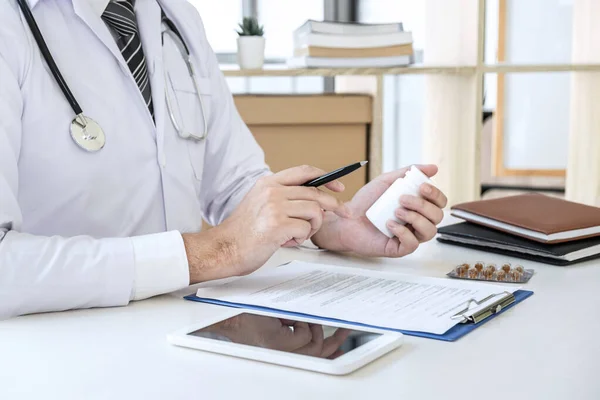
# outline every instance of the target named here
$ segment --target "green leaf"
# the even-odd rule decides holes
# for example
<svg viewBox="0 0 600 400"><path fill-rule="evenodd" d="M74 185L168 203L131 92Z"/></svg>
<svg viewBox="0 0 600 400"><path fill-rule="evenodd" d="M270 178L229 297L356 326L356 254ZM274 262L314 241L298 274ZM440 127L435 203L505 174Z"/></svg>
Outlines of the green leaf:
<svg viewBox="0 0 600 400"><path fill-rule="evenodd" d="M259 23L257 19L253 17L244 17L241 23L237 23L240 29L241 30L236 32L241 36L264 36L264 28Z"/></svg>

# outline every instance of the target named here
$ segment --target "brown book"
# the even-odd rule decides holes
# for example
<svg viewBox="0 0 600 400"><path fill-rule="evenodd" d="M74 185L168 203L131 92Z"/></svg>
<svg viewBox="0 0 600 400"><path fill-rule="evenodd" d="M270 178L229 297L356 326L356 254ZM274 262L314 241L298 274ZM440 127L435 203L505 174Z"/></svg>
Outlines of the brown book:
<svg viewBox="0 0 600 400"><path fill-rule="evenodd" d="M388 57L412 55L413 53L413 49L412 44L407 44L403 45L399 45L383 47L367 48L336 48L312 46L304 47L295 49L295 57L301 57L305 56L314 57L339 58L356 58L379 57Z"/></svg>
<svg viewBox="0 0 600 400"><path fill-rule="evenodd" d="M451 208L451 214L465 220L532 240L544 243L561 243L600 235L600 208L567 201L537 193L531 193L522 195L458 204Z"/></svg>

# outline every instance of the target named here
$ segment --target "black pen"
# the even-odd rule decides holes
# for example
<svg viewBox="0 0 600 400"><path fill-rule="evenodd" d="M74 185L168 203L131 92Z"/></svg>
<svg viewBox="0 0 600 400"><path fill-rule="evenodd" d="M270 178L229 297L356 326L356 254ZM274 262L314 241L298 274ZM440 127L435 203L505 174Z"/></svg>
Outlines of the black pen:
<svg viewBox="0 0 600 400"><path fill-rule="evenodd" d="M361 161L338 169L316 178L305 183L301 186L316 187L321 186L349 174L367 164L368 161Z"/></svg>

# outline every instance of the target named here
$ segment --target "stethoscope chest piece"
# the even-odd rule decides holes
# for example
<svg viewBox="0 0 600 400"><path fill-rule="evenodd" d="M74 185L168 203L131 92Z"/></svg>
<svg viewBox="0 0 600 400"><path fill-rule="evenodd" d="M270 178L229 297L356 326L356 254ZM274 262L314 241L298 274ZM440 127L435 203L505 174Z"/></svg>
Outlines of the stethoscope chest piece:
<svg viewBox="0 0 600 400"><path fill-rule="evenodd" d="M100 150L104 147L106 139L104 133L99 124L90 118L80 114L71 122L71 135L76 144L83 149L89 152L95 152Z"/></svg>
<svg viewBox="0 0 600 400"><path fill-rule="evenodd" d="M97 152L105 146L105 135L99 124L87 116L83 115L83 111L59 70L47 46L26 0L17 0L20 7L44 58L61 90L65 96L76 116L71 123L70 131L72 138L79 147L89 152ZM204 121L204 129L202 135L195 135L185 130L183 124L179 124L171 106L176 103L171 100L167 91L166 94L167 107L174 126L181 137L186 139L203 140L208 136L208 125L205 113L203 101L191 59L190 52L174 24L163 14L163 20L170 29L165 31L171 35L185 60L190 76L194 83Z"/></svg>

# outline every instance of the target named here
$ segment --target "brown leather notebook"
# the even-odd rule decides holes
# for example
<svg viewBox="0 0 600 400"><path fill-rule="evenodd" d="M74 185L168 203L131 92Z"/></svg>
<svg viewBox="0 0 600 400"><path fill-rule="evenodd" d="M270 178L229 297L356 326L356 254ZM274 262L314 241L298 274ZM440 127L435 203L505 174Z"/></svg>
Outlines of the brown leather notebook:
<svg viewBox="0 0 600 400"><path fill-rule="evenodd" d="M600 235L600 208L584 205L537 193L526 194L495 199L458 204L451 208L451 214L461 219L543 243L561 243Z"/></svg>

